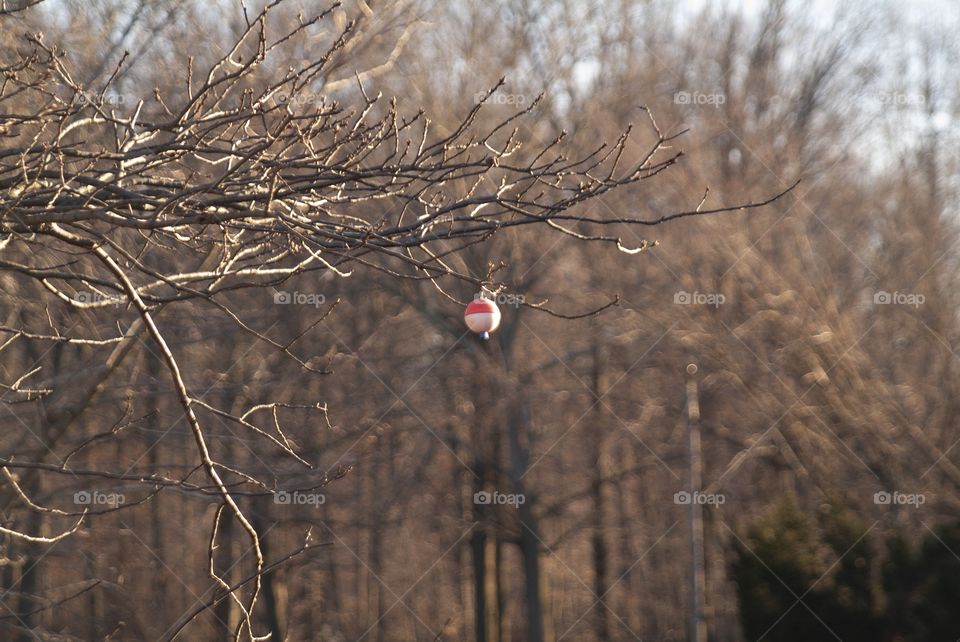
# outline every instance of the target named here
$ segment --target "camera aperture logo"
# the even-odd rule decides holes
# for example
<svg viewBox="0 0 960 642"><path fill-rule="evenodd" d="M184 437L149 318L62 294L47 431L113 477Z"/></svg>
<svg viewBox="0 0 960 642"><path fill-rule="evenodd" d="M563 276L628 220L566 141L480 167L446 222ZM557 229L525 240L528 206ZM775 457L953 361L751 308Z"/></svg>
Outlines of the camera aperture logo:
<svg viewBox="0 0 960 642"><path fill-rule="evenodd" d="M125 495L111 492L107 493L98 491L83 491L75 492L73 498L74 504L84 506L104 506L117 507L125 504Z"/></svg>
<svg viewBox="0 0 960 642"><path fill-rule="evenodd" d="M673 303L681 305L707 305L716 308L725 303L726 299L724 295L720 293L705 293L695 292L691 293L684 291L679 291L674 294Z"/></svg>
<svg viewBox="0 0 960 642"><path fill-rule="evenodd" d="M924 494L914 493L905 493L898 491L880 491L874 494L874 502L876 505L895 506L911 506L918 508L924 504L926 499Z"/></svg>
<svg viewBox="0 0 960 642"><path fill-rule="evenodd" d="M678 505L704 505L719 506L725 503L725 495L712 493L703 493L699 491L695 491L691 493L687 491L680 491L674 494L673 499L674 503Z"/></svg>
<svg viewBox="0 0 960 642"><path fill-rule="evenodd" d="M491 492L485 491L480 491L474 494L474 503L477 505L510 505L516 508L525 503L525 495L521 494L506 494L495 491Z"/></svg>
<svg viewBox="0 0 960 642"><path fill-rule="evenodd" d="M312 506L317 507L326 503L326 498L324 494L316 493L309 493L297 491L280 491L274 494L274 503L280 505L303 506Z"/></svg>
<svg viewBox="0 0 960 642"><path fill-rule="evenodd" d="M273 296L274 304L283 305L309 305L318 308L325 303L325 296L321 293L304 293L296 291L292 292L286 291L276 291Z"/></svg>

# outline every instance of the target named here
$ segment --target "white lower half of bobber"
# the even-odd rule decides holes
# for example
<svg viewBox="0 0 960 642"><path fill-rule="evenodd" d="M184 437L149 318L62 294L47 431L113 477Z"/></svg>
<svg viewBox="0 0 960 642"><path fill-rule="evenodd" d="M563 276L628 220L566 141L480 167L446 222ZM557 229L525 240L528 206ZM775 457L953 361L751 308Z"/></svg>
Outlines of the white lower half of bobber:
<svg viewBox="0 0 960 642"><path fill-rule="evenodd" d="M499 311L489 313L476 313L465 316L465 321L469 329L476 333L495 331L499 325L501 318Z"/></svg>

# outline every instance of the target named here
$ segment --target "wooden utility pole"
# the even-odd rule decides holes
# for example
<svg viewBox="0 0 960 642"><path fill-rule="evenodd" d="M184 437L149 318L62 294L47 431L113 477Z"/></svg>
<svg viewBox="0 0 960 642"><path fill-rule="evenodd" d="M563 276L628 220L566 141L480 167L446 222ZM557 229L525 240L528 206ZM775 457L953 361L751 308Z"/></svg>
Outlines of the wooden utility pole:
<svg viewBox="0 0 960 642"><path fill-rule="evenodd" d="M693 642L707 642L707 635L704 601L705 597L704 542L702 505L697 498L702 486L701 444L699 423L700 415L697 379L698 366L691 362L686 367L687 379L686 383L689 465L689 495L690 543L691 563L690 588L691 592L689 621L690 633L689 639Z"/></svg>

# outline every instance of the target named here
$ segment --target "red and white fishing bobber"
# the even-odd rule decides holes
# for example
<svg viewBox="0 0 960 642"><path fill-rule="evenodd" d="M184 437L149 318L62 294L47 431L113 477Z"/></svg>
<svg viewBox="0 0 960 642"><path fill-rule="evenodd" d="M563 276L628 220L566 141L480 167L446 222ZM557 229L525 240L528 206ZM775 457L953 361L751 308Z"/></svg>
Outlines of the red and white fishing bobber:
<svg viewBox="0 0 960 642"><path fill-rule="evenodd" d="M482 295L480 295L469 303L465 312L465 321L469 329L478 334L483 341L489 339L489 334L497 329L500 323L501 318L501 314L499 309L495 302L486 298Z"/></svg>

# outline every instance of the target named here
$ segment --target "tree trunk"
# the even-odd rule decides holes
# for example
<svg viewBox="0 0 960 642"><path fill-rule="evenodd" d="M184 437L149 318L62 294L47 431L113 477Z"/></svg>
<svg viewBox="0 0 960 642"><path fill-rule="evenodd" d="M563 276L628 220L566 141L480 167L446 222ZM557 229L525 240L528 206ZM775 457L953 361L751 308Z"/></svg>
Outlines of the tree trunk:
<svg viewBox="0 0 960 642"><path fill-rule="evenodd" d="M707 634L704 604L705 595L704 538L702 506L694 496L702 490L702 469L700 457L701 447L699 425L700 412L696 377L697 366L692 363L687 366L687 403L689 466L689 478L690 550L691 554L689 635L692 642L707 642Z"/></svg>
<svg viewBox="0 0 960 642"><path fill-rule="evenodd" d="M595 633L598 640L610 640L609 609L604 606L603 600L608 590L608 553L604 537L604 500L603 487L605 474L603 446L606 428L602 420L604 413L602 403L598 402L593 407L594 418L592 427L593 437L590 441L593 449L591 455L592 460L590 493L592 501L591 532L592 555L594 570L594 593L601 602L594 613ZM595 326L592 353L593 368L592 377L593 395L597 401L605 394L604 389L602 356L598 331Z"/></svg>
<svg viewBox="0 0 960 642"><path fill-rule="evenodd" d="M476 642L501 642L498 538L495 523L494 507L476 502L477 493L488 492L496 486L495 472L500 456L501 422L489 418L497 415L491 394L484 395L489 381L498 374L494 370L492 360L479 357L475 370L474 400L474 419L472 427L471 438L475 453L473 468L475 475L473 510L474 520L478 524L471 539L471 549L473 561Z"/></svg>
<svg viewBox="0 0 960 642"><path fill-rule="evenodd" d="M277 593L276 579L272 573L267 573L262 576L262 590L267 624L271 633L271 641L281 642L285 639L281 622L279 603ZM269 560L269 552L270 544L266 534L270 530L266 528L262 519L259 515L253 515L252 524L260 535L260 546L265 560Z"/></svg>
<svg viewBox="0 0 960 642"><path fill-rule="evenodd" d="M513 492L524 499L518 506L520 525L520 544L525 576L525 586L527 637L527 642L544 642L544 618L540 591L541 587L540 574L540 541L538 527L534 513L535 498L525 492L524 475L529 465L529 452L522 445L520 437L521 429L529 435L529 412L525 400L521 399L515 404L511 404L512 409L507 424L510 455L510 473Z"/></svg>
<svg viewBox="0 0 960 642"><path fill-rule="evenodd" d="M498 575L499 565L496 535L478 528L472 539L472 548L474 564L476 617L475 622L476 638L477 642L500 642L500 607Z"/></svg>

